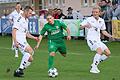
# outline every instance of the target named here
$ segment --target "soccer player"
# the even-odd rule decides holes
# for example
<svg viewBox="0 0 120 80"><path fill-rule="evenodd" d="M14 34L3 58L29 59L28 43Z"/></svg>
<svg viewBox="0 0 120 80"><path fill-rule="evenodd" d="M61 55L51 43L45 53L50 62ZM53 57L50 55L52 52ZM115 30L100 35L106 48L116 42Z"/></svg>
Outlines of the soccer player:
<svg viewBox="0 0 120 80"><path fill-rule="evenodd" d="M46 23L40 33L39 40L35 48L37 49L39 46L44 34L47 32L48 36L48 48L49 54L48 65L48 69L54 68L53 63L54 65L54 56L55 56L57 51L59 51L62 56L66 57L66 47L64 41L63 29L66 30L68 35L67 36L67 40L70 40L71 39L70 32L69 28L62 22L58 21L59 20L54 20L53 16L49 14L48 13L47 18L48 23Z"/></svg>
<svg viewBox="0 0 120 80"><path fill-rule="evenodd" d="M32 48L28 43L26 39L26 37L33 39L38 40L38 38L31 35L28 31L28 16L29 18L32 14L33 9L31 7L27 6L24 8L24 11L22 15L21 13L21 16L16 20L18 21L14 22L13 26L12 35L14 43L17 48L19 48L19 49L23 55L19 68L16 70L15 69L14 76L17 77L22 77L24 75L23 70L27 68L29 66L33 59L32 54L33 56L34 52Z"/></svg>
<svg viewBox="0 0 120 80"><path fill-rule="evenodd" d="M93 73L99 73L100 71L98 68L98 64L102 61L103 61L109 57L111 52L110 51L108 47L102 42L101 43L100 34L100 30L102 34L110 38L113 38L112 35L108 34L108 31L107 33L105 23L103 19L99 17L101 9L98 7L94 7L92 11L92 15L93 16L89 17L81 23L81 29L86 28L88 30L87 35L87 43L90 48L92 51L96 51L96 53L93 59L93 63L91 64L91 68L90 72ZM104 53L106 54L103 54Z"/></svg>
<svg viewBox="0 0 120 80"><path fill-rule="evenodd" d="M15 10L9 15L9 19L14 23L17 19L19 16L20 18L20 16L23 12L21 9L21 4L18 2L17 1L15 8ZM14 40L12 43L12 50L15 50L15 57L18 57L18 50L14 45Z"/></svg>

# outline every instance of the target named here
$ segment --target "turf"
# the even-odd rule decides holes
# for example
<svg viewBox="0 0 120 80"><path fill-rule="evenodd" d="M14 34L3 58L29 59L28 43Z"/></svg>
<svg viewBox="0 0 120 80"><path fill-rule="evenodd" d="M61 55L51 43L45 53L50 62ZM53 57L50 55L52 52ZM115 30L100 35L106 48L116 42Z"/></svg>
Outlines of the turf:
<svg viewBox="0 0 120 80"><path fill-rule="evenodd" d="M41 44L38 50L36 50L34 56L34 60L31 66L25 70L25 75L23 78L19 78L13 77L13 73L16 68L18 67L22 56L20 52L19 57L20 58L16 58L14 57L14 53L11 49L11 37L9 36L0 36L0 80L120 80L120 42L109 42L105 44L110 48L111 52L112 53L110 58L104 62L103 62L99 65L99 69L102 71L98 74L92 74L89 72L90 68L90 64L92 63L92 59L95 53L90 51L88 46L87 45L85 40L75 40L67 41L65 40L67 46L67 50L68 54L66 58L62 57L58 52L56 56L55 57L55 65L54 65L58 70L59 74L58 77L54 78L49 78L47 73L48 69L47 65L48 63L48 58L47 43L47 39L45 38L43 39ZM28 41L33 48L36 44L37 43L33 40L28 40Z"/></svg>

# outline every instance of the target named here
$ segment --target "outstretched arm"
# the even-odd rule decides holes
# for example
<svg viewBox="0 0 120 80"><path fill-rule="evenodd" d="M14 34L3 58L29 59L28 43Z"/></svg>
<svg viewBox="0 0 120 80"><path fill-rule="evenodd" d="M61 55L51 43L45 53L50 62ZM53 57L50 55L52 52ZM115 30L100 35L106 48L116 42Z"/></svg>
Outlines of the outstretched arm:
<svg viewBox="0 0 120 80"><path fill-rule="evenodd" d="M29 38L36 40L38 42L39 41L38 37L35 37L28 32L27 32L26 36Z"/></svg>
<svg viewBox="0 0 120 80"><path fill-rule="evenodd" d="M35 45L35 49L38 49L39 46L43 37L41 34L39 37L39 42L38 40L36 47Z"/></svg>
<svg viewBox="0 0 120 80"><path fill-rule="evenodd" d="M110 38L113 38L113 36L108 33L108 32L104 30L103 29L102 34Z"/></svg>

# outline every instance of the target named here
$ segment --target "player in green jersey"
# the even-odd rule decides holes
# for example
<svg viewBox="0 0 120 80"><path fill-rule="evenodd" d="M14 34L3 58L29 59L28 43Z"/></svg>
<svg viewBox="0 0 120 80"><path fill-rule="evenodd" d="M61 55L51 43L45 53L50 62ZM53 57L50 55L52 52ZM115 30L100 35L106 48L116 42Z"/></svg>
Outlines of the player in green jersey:
<svg viewBox="0 0 120 80"><path fill-rule="evenodd" d="M61 55L65 57L66 55L66 47L64 41L63 29L66 30L68 35L67 36L67 40L70 40L71 39L70 32L69 28L62 22L61 22L57 20L53 20L55 19L51 16L53 15L48 14L50 15L47 15L47 19L48 23L46 23L40 33L39 40L35 48L37 49L39 46L44 34L47 32L48 36L48 48L49 54L48 65L48 69L53 68L54 68L53 63L54 65L54 57L57 51L59 51Z"/></svg>

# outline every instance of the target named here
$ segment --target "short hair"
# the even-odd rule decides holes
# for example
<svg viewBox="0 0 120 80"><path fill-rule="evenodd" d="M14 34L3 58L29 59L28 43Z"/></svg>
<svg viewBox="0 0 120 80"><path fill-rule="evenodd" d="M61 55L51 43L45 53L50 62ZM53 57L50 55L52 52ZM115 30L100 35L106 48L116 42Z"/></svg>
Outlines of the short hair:
<svg viewBox="0 0 120 80"><path fill-rule="evenodd" d="M101 7L99 6L94 6L93 9L99 9L101 12Z"/></svg>
<svg viewBox="0 0 120 80"><path fill-rule="evenodd" d="M29 10L29 9L33 11L33 9L29 6L27 6L23 9L27 11Z"/></svg>
<svg viewBox="0 0 120 80"><path fill-rule="evenodd" d="M52 16L53 17L51 13L49 13L45 16L49 17L47 16Z"/></svg>
<svg viewBox="0 0 120 80"><path fill-rule="evenodd" d="M20 4L20 2L17 2L16 5Z"/></svg>

